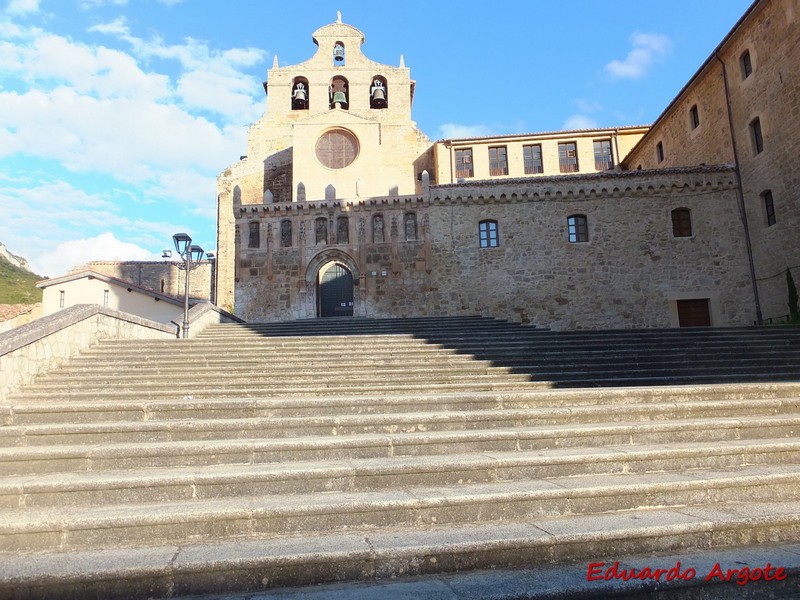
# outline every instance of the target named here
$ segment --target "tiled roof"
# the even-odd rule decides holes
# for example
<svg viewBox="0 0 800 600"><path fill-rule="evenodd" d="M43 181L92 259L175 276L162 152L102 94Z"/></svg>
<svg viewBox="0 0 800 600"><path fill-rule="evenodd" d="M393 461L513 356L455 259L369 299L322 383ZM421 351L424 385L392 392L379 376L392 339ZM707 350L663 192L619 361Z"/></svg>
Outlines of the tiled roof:
<svg viewBox="0 0 800 600"><path fill-rule="evenodd" d="M0 304L0 322L7 321L21 315L32 312L39 304Z"/></svg>

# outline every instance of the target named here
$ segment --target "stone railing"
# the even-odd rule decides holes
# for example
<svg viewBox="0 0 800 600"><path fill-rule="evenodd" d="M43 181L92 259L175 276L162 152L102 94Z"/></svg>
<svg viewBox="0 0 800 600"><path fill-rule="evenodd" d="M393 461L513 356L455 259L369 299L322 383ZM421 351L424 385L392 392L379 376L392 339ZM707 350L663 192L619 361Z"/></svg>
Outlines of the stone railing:
<svg viewBox="0 0 800 600"><path fill-rule="evenodd" d="M0 399L5 399L8 394L31 382L38 375L63 364L83 350L103 339L177 339L179 330L178 323L160 323L97 305L84 304L74 306L0 334ZM240 321L238 318L208 303L200 303L189 311L190 335L195 336L207 326L213 323Z"/></svg>

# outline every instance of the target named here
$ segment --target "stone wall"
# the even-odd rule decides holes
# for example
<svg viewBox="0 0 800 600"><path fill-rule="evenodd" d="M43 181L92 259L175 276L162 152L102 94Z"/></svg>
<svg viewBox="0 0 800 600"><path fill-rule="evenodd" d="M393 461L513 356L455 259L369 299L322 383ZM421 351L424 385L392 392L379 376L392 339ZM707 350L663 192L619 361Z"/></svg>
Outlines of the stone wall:
<svg viewBox="0 0 800 600"><path fill-rule="evenodd" d="M800 12L796 0L763 0L753 5L737 28L722 43L681 92L625 161L626 168L670 167L703 164L736 163L739 169L742 195L762 313L765 319L780 318L788 313L785 274L787 268L800 269L800 248L796 234L800 225L800 164L797 159L800 149L800 80L797 67L800 62ZM760 125L764 150L756 152L752 124L757 118ZM765 195L768 191L774 203L775 224L768 223ZM741 59L746 52L749 57L752 72L745 78ZM700 122L698 127L691 126L690 113L692 106L697 107ZM665 159L658 163L656 146L661 143Z"/></svg>
<svg viewBox="0 0 800 600"><path fill-rule="evenodd" d="M72 271L79 271L88 269L135 284L135 285L178 298L184 298L185 280L185 272L177 267L176 262L166 261L94 261ZM212 273L213 267L211 261L206 260L199 264L197 268L191 271L190 280L190 297L197 299L208 300L212 298Z"/></svg>
<svg viewBox="0 0 800 600"><path fill-rule="evenodd" d="M756 319L742 226L739 218L735 172L729 167L703 168L482 182L431 188L430 196L337 203L295 203L291 208L259 210L256 214L272 232L289 216L300 230L291 248L282 248L272 234L261 249L240 248L239 280L235 289L238 314L249 321L270 321L318 316L318 272L331 260L346 266L354 276L354 314L358 316L391 317L475 314L499 317L556 329L655 327L676 326L676 300L693 298L709 300L713 325L749 325ZM348 214L355 231L350 244L317 243L308 233L318 217ZM566 219L574 213L587 216L589 242L570 243ZM671 211L677 208L690 209L693 231L690 237L673 237ZM481 220L496 220L500 242L497 248L480 248L478 230ZM418 221L418 238L407 241L396 223L412 210ZM388 223L384 243L376 243L368 225L376 214Z"/></svg>
<svg viewBox="0 0 800 600"><path fill-rule="evenodd" d="M79 305L40 319L0 335L0 399L4 399L9 393L30 382L39 374L63 364L83 350L103 339L175 339L177 333L176 326L158 323L95 305Z"/></svg>

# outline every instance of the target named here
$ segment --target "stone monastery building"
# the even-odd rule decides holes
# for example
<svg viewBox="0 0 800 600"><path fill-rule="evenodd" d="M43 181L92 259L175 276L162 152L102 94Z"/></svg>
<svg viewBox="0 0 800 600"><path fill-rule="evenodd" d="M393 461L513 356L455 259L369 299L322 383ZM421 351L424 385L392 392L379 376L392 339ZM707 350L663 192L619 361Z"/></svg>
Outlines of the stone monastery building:
<svg viewBox="0 0 800 600"><path fill-rule="evenodd" d="M217 297L219 305L252 322L336 316L390 317L483 314L555 329L746 325L788 314L786 270L800 266L800 210L800 6L796 0L757 0L652 126L431 141L414 124L411 113L415 84L401 56L399 67L376 63L361 52L365 34L339 19L313 32L316 53L301 65L279 66L276 58L264 86L268 96L267 112L250 128L247 154L218 177Z"/></svg>

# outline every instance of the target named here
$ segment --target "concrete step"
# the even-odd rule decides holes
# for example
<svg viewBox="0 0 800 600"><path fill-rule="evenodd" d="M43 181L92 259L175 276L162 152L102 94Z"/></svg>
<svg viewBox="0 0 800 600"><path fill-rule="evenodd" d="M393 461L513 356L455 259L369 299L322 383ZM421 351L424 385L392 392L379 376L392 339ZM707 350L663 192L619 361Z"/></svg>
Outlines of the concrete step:
<svg viewBox="0 0 800 600"><path fill-rule="evenodd" d="M793 540L800 521L800 503L775 501L758 503L710 503L704 506L666 508L595 515L572 515L565 517L543 517L499 523L416 527L412 530L387 528L363 531L259 537L249 534L238 539L149 546L145 548L115 548L69 552L60 551L10 556L0 563L0 591L17 599L56 597L61 599L94 597L135 599L217 592L244 591L336 581L388 579L396 576L474 570L491 563L496 569L595 560L599 557L614 557L752 545L767 538L776 543Z"/></svg>

